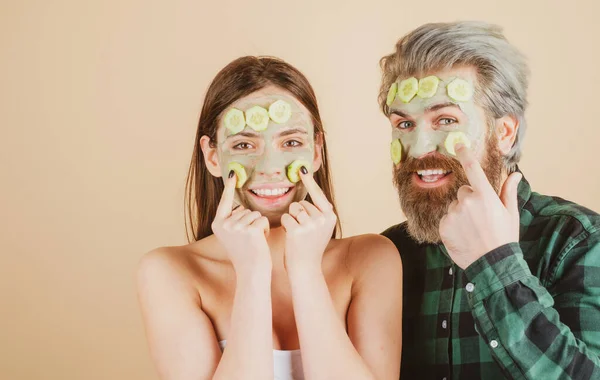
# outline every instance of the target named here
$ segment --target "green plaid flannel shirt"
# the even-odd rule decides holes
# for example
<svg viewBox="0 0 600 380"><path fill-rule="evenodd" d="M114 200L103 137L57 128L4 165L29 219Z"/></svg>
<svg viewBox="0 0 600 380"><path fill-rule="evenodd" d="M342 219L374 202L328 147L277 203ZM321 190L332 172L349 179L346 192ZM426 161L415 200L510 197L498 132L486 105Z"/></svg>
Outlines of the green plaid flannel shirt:
<svg viewBox="0 0 600 380"><path fill-rule="evenodd" d="M405 223L387 229L383 234L394 242L402 257L404 269L404 294L402 379L540 379L600 379L600 215L574 203L532 192L528 183L524 178L519 185L520 241L502 246L488 253L463 271L451 261L443 245L419 245L407 235Z"/></svg>

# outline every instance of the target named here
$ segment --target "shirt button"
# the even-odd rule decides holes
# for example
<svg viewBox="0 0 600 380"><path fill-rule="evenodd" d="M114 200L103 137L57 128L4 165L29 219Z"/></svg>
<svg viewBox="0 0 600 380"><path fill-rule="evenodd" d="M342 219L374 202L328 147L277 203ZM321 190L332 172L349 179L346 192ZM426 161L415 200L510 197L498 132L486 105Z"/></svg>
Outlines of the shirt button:
<svg viewBox="0 0 600 380"><path fill-rule="evenodd" d="M453 271L452 267L450 267L448 272L451 277L453 275Z"/></svg>
<svg viewBox="0 0 600 380"><path fill-rule="evenodd" d="M470 283L467 283L466 287L466 291L470 293L474 291L475 287L474 284Z"/></svg>
<svg viewBox="0 0 600 380"><path fill-rule="evenodd" d="M490 340L490 346L495 349L496 348L498 347L498 342L496 340L492 340L491 342Z"/></svg>
<svg viewBox="0 0 600 380"><path fill-rule="evenodd" d="M442 328L445 329L447 328L447 322L448 321L444 320L442 322Z"/></svg>

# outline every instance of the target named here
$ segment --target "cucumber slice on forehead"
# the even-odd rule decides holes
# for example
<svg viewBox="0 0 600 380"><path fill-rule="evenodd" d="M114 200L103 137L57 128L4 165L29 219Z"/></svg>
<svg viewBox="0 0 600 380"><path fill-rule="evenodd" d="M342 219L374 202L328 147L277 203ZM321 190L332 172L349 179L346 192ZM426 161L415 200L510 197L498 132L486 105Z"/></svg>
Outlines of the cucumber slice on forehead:
<svg viewBox="0 0 600 380"><path fill-rule="evenodd" d="M396 96L398 89L398 84L399 83L395 82L390 86L388 93L386 101L386 105L389 107L393 102Z"/></svg>
<svg viewBox="0 0 600 380"><path fill-rule="evenodd" d="M225 127L229 130L232 135L241 132L244 128L246 124L243 112L240 110L235 108L231 108L225 115L223 119Z"/></svg>
<svg viewBox="0 0 600 380"><path fill-rule="evenodd" d="M457 102L467 102L472 98L473 94L473 89L471 84L463 79L459 78L455 79L447 85L447 93L449 97L453 100Z"/></svg>
<svg viewBox="0 0 600 380"><path fill-rule="evenodd" d="M237 181L236 182L236 188L240 188L244 185L248 178L246 171L244 167L244 166L237 162L230 162L228 165L228 173L232 170L235 172Z"/></svg>
<svg viewBox="0 0 600 380"><path fill-rule="evenodd" d="M290 118L292 113L291 109L291 105L287 102L283 100L278 100L271 104L268 111L269 117L276 123L281 124L287 122Z"/></svg>
<svg viewBox="0 0 600 380"><path fill-rule="evenodd" d="M402 156L402 147L401 143L399 139L396 139L392 141L390 149L390 152L393 163L396 165L401 162Z"/></svg>
<svg viewBox="0 0 600 380"><path fill-rule="evenodd" d="M398 89L397 96L403 103L408 103L414 98L418 91L418 81L415 77L411 77L400 82Z"/></svg>
<svg viewBox="0 0 600 380"><path fill-rule="evenodd" d="M262 107L258 106L254 106L249 109L245 112L246 124L252 128L257 131L262 131L266 129L268 125L269 121L269 115L266 109Z"/></svg>
<svg viewBox="0 0 600 380"><path fill-rule="evenodd" d="M300 172L301 167L306 167L306 169L310 171L311 170L311 166L309 162L305 160L294 160L287 168L287 176L290 181L290 182L295 183L299 182L301 180L299 170Z"/></svg>
<svg viewBox="0 0 600 380"><path fill-rule="evenodd" d="M444 145L449 154L456 156L455 148L456 144L461 143L470 148L471 147L471 143L468 137L463 132L459 131L455 131L449 133L445 141Z"/></svg>
<svg viewBox="0 0 600 380"><path fill-rule="evenodd" d="M435 76L429 76L419 80L417 96L421 98L430 98L434 96L437 92L439 83L439 79Z"/></svg>

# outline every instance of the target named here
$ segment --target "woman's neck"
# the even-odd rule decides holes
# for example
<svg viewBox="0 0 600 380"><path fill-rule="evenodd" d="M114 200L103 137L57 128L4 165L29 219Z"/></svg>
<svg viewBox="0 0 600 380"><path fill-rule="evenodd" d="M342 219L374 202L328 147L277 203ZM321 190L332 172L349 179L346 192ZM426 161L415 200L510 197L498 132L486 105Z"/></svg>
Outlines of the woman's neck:
<svg viewBox="0 0 600 380"><path fill-rule="evenodd" d="M275 270L284 268L284 260L285 240L286 236L285 231L283 227L279 226L280 227L271 228L267 237L267 241L271 253L272 263L273 267Z"/></svg>

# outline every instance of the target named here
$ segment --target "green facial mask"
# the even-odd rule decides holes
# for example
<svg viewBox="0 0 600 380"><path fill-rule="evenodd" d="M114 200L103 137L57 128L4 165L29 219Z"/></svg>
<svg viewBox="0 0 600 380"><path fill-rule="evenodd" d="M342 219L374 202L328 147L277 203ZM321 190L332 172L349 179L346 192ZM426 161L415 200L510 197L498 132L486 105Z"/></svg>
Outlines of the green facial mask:
<svg viewBox="0 0 600 380"><path fill-rule="evenodd" d="M412 127L407 129L393 128L392 135L393 140L399 140L402 146L402 155L417 158L434 151L454 157L453 152L447 149L445 144L450 133L462 132L471 143L471 149L477 150L484 140L486 129L485 124L479 116L473 98L473 83L468 80L453 77L442 80L433 77L421 78L420 83L414 78L398 81L394 86L396 94L391 90L388 99L391 114L396 111L411 117ZM435 119L426 118L426 111L431 107L442 104L450 104L458 106L464 115L461 121L446 126L442 125L434 125Z"/></svg>
<svg viewBox="0 0 600 380"><path fill-rule="evenodd" d="M253 209L248 192L249 188L266 184L281 183L292 185L287 175L288 167L298 160L306 161L309 171L315 153L314 142L314 129L310 115L295 98L279 92L276 94L262 91L254 96L243 98L233 104L224 112L218 132L218 154L223 178L227 178L231 166L243 166L248 179L236 192L236 202L249 209ZM307 192L301 182L297 182L294 201L304 200ZM240 121L240 116L245 119Z"/></svg>

